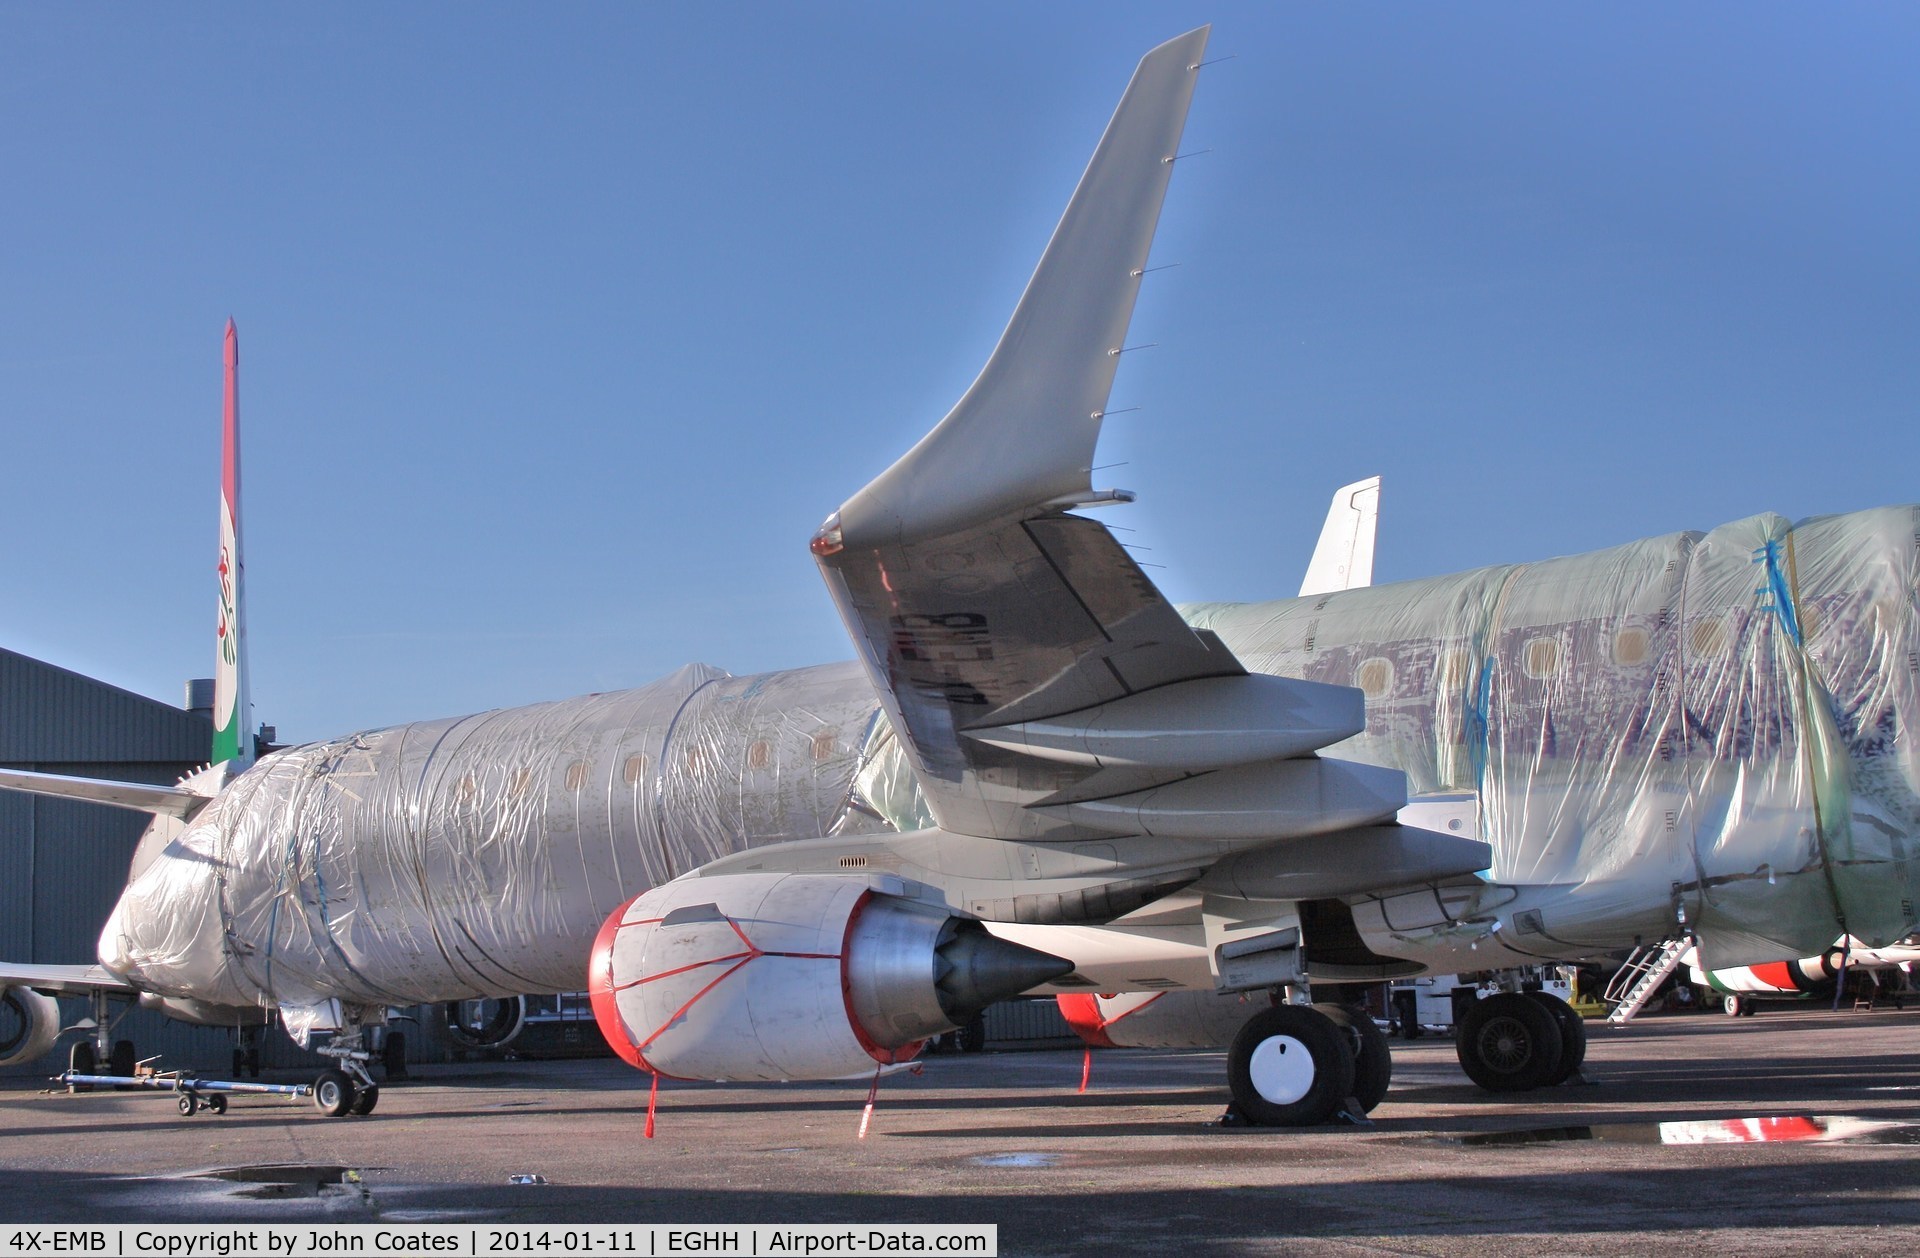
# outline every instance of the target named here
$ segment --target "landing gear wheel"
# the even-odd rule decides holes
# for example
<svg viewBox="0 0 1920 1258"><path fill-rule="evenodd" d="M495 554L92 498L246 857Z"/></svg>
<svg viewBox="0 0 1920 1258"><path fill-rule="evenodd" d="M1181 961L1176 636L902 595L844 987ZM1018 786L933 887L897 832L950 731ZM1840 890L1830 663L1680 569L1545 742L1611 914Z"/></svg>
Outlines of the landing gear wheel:
<svg viewBox="0 0 1920 1258"><path fill-rule="evenodd" d="M1723 997L1722 1004L1722 1009L1726 1016L1731 1017L1745 1016L1749 1012L1748 1003L1737 995L1728 994Z"/></svg>
<svg viewBox="0 0 1920 1258"><path fill-rule="evenodd" d="M108 1074L124 1077L133 1077L137 1071L137 1058L133 1042L127 1038L113 1041L108 1058ZM138 1090L136 1084L116 1084L115 1089L122 1091Z"/></svg>
<svg viewBox="0 0 1920 1258"><path fill-rule="evenodd" d="M1559 1068L1562 1051L1562 1039L1556 1017L1547 1009L1524 993L1500 993L1477 1001L1462 1015L1457 1030L1457 1052L1463 1069L1476 1084L1491 1092L1529 1091L1546 1083Z"/></svg>
<svg viewBox="0 0 1920 1258"><path fill-rule="evenodd" d="M1260 1011L1236 1035L1228 1057L1229 1084L1238 1112L1256 1126L1310 1127L1327 1121L1354 1090L1354 1053L1348 1049L1345 1033L1323 1014L1311 1008L1283 1005Z"/></svg>
<svg viewBox="0 0 1920 1258"><path fill-rule="evenodd" d="M205 1108L212 1114L216 1116L226 1114L228 1107L228 1099L222 1094L213 1094L206 1097L204 1101Z"/></svg>
<svg viewBox="0 0 1920 1258"><path fill-rule="evenodd" d="M312 1099L315 1106L324 1116L339 1117L349 1113L356 1099L357 1088L353 1080L341 1071L328 1069L318 1075L313 1085Z"/></svg>
<svg viewBox="0 0 1920 1258"><path fill-rule="evenodd" d="M381 1059L385 1078L390 1081L408 1078L405 1033L397 1031L388 1031L382 1044Z"/></svg>
<svg viewBox="0 0 1920 1258"><path fill-rule="evenodd" d="M1587 1051L1587 1039L1583 1019L1563 999L1538 991L1525 993L1550 1012L1554 1018L1561 1036L1562 1051L1559 1065L1545 1081L1545 1086L1555 1086L1563 1083L1579 1070Z"/></svg>
<svg viewBox="0 0 1920 1258"><path fill-rule="evenodd" d="M75 1074L88 1075L97 1073L95 1052L91 1043L83 1040L70 1045L68 1069ZM92 1090L94 1085L87 1083L68 1083L68 1093L88 1092Z"/></svg>
<svg viewBox="0 0 1920 1258"><path fill-rule="evenodd" d="M379 1098L381 1088L377 1085L360 1085L349 1111L354 1115L363 1116L373 1113Z"/></svg>
<svg viewBox="0 0 1920 1258"><path fill-rule="evenodd" d="M1348 1037L1354 1057L1354 1081L1351 1095L1365 1112L1370 1112L1384 1099L1390 1085L1392 1070L1391 1050L1388 1039L1364 1010L1345 1006L1317 1004L1311 1007L1323 1013Z"/></svg>
<svg viewBox="0 0 1920 1258"><path fill-rule="evenodd" d="M181 1093L177 1100L177 1108L183 1116L193 1116L201 1106L199 1100L193 1093Z"/></svg>

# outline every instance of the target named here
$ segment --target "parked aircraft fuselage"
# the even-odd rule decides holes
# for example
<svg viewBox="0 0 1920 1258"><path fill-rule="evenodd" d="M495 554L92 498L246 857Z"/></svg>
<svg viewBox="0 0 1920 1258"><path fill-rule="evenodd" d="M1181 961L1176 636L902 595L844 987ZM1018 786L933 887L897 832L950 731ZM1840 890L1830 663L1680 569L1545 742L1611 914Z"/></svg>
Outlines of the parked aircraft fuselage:
<svg viewBox="0 0 1920 1258"><path fill-rule="evenodd" d="M1368 729L1331 754L1404 770L1413 792L1475 791L1495 863L1457 920L1411 925L1389 905L1354 910L1374 950L1441 968L1593 955L1694 925L1716 967L1815 954L1841 932L1888 943L1913 929L1912 845L1920 826L1920 756L1911 733L1920 717L1920 508L1898 506L1790 525L1771 515L1575 557L1272 603L1189 607L1189 620L1218 633L1250 669L1359 687L1367 694ZM748 847L887 827L850 798L878 705L858 666L841 664L740 678L695 666L634 690L379 730L272 754L238 777L190 824L156 821L100 942L101 962L145 990L225 1005L400 1004L579 987L595 930L618 905L651 886Z"/></svg>

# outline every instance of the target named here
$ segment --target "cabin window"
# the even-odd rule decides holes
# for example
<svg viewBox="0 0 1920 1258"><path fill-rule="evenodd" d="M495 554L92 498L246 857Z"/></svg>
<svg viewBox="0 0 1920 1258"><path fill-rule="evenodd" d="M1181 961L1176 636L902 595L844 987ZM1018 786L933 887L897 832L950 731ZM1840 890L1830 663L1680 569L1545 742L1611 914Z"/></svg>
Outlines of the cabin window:
<svg viewBox="0 0 1920 1258"><path fill-rule="evenodd" d="M585 761L576 761L568 766L565 779L566 789L577 792L583 789L586 782L588 769Z"/></svg>
<svg viewBox="0 0 1920 1258"><path fill-rule="evenodd" d="M1356 670L1355 684L1369 700L1377 700L1386 696L1391 690L1395 672L1393 662L1385 658L1375 657L1363 661Z"/></svg>
<svg viewBox="0 0 1920 1258"><path fill-rule="evenodd" d="M461 778L456 785L455 791L458 799L463 802L471 800L476 793L477 785L473 775L469 773Z"/></svg>
<svg viewBox="0 0 1920 1258"><path fill-rule="evenodd" d="M530 787L533 777L532 770L523 767L513 770L509 777L509 792L511 796L518 797L524 795Z"/></svg>
<svg viewBox="0 0 1920 1258"><path fill-rule="evenodd" d="M1637 627L1628 627L1620 630L1615 636L1613 644L1613 657L1615 664L1623 666L1636 666L1646 662L1650 652L1650 638L1646 629Z"/></svg>
<svg viewBox="0 0 1920 1258"><path fill-rule="evenodd" d="M650 764L649 757L643 754L637 754L626 758L623 770L623 777L626 784L630 786L636 786L645 778Z"/></svg>
<svg viewBox="0 0 1920 1258"><path fill-rule="evenodd" d="M748 748L747 757L748 766L753 769L765 769L771 761L771 744L765 739L754 741Z"/></svg>
<svg viewBox="0 0 1920 1258"><path fill-rule="evenodd" d="M1538 680L1550 678L1560 671L1564 659L1560 641L1556 638L1543 638L1530 639L1525 645L1523 651L1523 669L1529 677Z"/></svg>
<svg viewBox="0 0 1920 1258"><path fill-rule="evenodd" d="M1694 622L1689 632L1689 641L1693 654L1698 657L1717 657L1725 652L1727 645L1727 631L1725 623L1718 619L1702 619Z"/></svg>
<svg viewBox="0 0 1920 1258"><path fill-rule="evenodd" d="M814 735L812 739L812 751L813 759L817 762L826 761L834 755L837 747L836 731L822 731Z"/></svg>

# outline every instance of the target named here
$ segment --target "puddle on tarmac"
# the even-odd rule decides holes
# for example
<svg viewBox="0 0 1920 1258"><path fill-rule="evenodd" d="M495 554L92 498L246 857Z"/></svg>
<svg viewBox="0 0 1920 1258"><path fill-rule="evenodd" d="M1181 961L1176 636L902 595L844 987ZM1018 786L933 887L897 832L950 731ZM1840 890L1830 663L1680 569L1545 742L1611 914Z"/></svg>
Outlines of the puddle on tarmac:
<svg viewBox="0 0 1920 1258"><path fill-rule="evenodd" d="M975 1165L996 1168L1040 1168L1058 1166L1063 1159L1063 1155L1056 1153L1008 1153L973 1157L967 1160Z"/></svg>
<svg viewBox="0 0 1920 1258"><path fill-rule="evenodd" d="M253 1199L276 1199L309 1198L340 1193L361 1195L365 1192L359 1169L338 1166L322 1165L282 1164L237 1167L198 1172L186 1178L224 1180L240 1185L229 1195Z"/></svg>
<svg viewBox="0 0 1920 1258"><path fill-rule="evenodd" d="M1682 1145L1812 1142L1867 1144L1920 1144L1920 1124L1867 1119L1841 1115L1817 1116L1769 1116L1729 1119L1567 1126L1484 1133L1458 1137L1458 1143L1471 1146L1506 1146L1575 1141L1600 1141L1639 1144Z"/></svg>

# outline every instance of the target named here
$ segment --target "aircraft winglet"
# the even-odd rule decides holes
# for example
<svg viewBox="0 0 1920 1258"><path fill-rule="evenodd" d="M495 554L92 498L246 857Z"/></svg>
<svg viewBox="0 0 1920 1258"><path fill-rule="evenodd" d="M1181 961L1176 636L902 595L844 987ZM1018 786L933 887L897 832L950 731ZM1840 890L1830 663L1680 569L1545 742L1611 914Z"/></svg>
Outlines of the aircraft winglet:
<svg viewBox="0 0 1920 1258"><path fill-rule="evenodd" d="M1336 491L1299 593L1303 597L1365 587L1371 585L1381 478L1377 476L1344 486Z"/></svg>
<svg viewBox="0 0 1920 1258"><path fill-rule="evenodd" d="M1092 455L1167 186L1210 30L1204 26L1155 48L1140 62L996 349L971 387L937 427L839 510L840 537L850 547L914 541L1052 500L1083 499L1089 495Z"/></svg>

